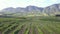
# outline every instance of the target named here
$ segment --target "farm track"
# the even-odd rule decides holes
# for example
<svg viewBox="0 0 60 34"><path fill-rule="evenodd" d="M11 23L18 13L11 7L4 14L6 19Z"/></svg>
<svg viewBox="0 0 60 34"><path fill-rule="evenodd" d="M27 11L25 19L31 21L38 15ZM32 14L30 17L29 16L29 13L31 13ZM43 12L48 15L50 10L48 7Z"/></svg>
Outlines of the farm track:
<svg viewBox="0 0 60 34"><path fill-rule="evenodd" d="M34 25L34 34L39 34L38 30Z"/></svg>
<svg viewBox="0 0 60 34"><path fill-rule="evenodd" d="M18 33L19 34L23 34L26 28L26 25L23 25Z"/></svg>
<svg viewBox="0 0 60 34"><path fill-rule="evenodd" d="M1 34L2 34L1 30L0 33Z"/></svg>
<svg viewBox="0 0 60 34"><path fill-rule="evenodd" d="M29 34L32 34L33 30L32 32L32 28L29 29Z"/></svg>

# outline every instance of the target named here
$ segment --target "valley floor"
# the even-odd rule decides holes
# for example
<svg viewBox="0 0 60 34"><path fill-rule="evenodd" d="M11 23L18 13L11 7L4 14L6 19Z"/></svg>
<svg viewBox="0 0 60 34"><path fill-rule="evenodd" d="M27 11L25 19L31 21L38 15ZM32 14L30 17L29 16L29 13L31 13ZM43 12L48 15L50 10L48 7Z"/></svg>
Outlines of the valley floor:
<svg viewBox="0 0 60 34"><path fill-rule="evenodd" d="M43 17L38 16L34 17L26 17L14 18L0 18L0 34L60 34L60 19L57 18L59 17Z"/></svg>

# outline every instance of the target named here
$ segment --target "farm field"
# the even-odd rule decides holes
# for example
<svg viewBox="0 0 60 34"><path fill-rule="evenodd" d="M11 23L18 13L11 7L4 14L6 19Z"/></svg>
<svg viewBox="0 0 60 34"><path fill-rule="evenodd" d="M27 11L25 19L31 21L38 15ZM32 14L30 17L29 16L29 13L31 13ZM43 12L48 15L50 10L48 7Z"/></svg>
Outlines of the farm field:
<svg viewBox="0 0 60 34"><path fill-rule="evenodd" d="M26 17L14 18L0 18L0 34L60 34L60 18L59 20L60 17L44 17L37 16L33 17Z"/></svg>

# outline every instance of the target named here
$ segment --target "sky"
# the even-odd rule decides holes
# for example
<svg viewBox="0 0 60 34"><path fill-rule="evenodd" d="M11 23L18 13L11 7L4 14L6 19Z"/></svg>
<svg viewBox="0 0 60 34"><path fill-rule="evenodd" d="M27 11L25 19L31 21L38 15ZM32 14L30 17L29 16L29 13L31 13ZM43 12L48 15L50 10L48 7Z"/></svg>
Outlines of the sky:
<svg viewBox="0 0 60 34"><path fill-rule="evenodd" d="M60 0L0 0L0 10L8 7L15 7L13 8L20 7L25 7L31 5L33 6L44 7L54 4L60 3Z"/></svg>

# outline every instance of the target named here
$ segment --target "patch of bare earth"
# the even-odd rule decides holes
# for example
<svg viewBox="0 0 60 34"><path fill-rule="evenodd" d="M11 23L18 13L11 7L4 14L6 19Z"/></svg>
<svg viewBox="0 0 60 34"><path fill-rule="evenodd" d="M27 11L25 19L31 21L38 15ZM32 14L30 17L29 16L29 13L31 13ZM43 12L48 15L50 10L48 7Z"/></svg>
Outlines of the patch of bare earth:
<svg viewBox="0 0 60 34"><path fill-rule="evenodd" d="M47 30L43 28L41 29L43 33L44 34L49 34L51 33L47 31Z"/></svg>
<svg viewBox="0 0 60 34"><path fill-rule="evenodd" d="M1 30L0 33L1 34L2 34Z"/></svg>
<svg viewBox="0 0 60 34"><path fill-rule="evenodd" d="M23 25L18 33L19 34L24 34L25 28L26 30L26 25Z"/></svg>
<svg viewBox="0 0 60 34"><path fill-rule="evenodd" d="M34 34L39 34L37 28L35 26L34 30Z"/></svg>
<svg viewBox="0 0 60 34"><path fill-rule="evenodd" d="M33 31L32 28L30 28L29 33L30 34L32 34Z"/></svg>

